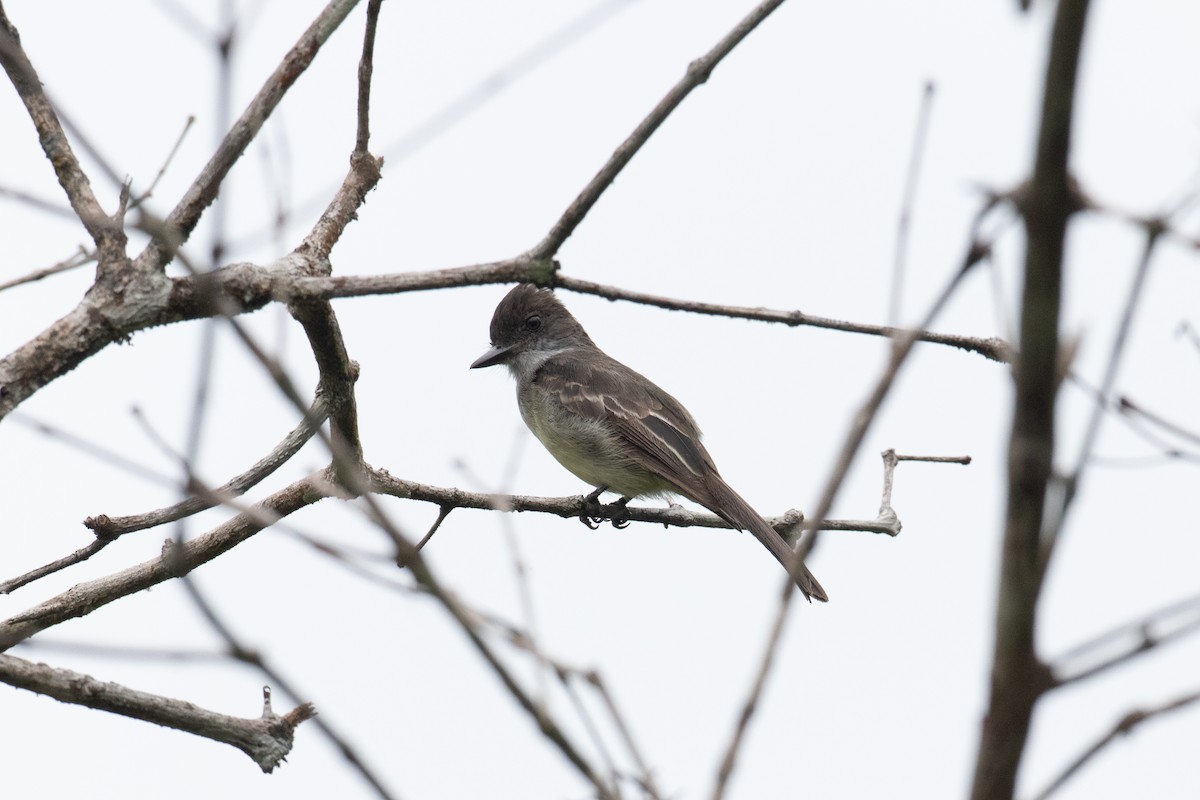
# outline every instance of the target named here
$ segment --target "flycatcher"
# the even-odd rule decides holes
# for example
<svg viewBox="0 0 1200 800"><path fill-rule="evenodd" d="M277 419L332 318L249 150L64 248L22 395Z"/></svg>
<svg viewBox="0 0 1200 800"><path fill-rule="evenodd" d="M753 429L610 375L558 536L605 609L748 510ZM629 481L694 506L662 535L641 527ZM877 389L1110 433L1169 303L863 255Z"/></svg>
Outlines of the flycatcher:
<svg viewBox="0 0 1200 800"><path fill-rule="evenodd" d="M496 307L490 326L492 348L470 365L472 369L505 363L516 380L519 410L527 426L564 467L598 490L619 493L623 502L635 497L661 497L674 492L700 504L739 530L749 530L787 570L807 599L828 600L825 591L781 536L721 478L711 457L701 443L701 432L689 412L673 397L640 374L602 352L551 290L523 283L510 291Z"/></svg>

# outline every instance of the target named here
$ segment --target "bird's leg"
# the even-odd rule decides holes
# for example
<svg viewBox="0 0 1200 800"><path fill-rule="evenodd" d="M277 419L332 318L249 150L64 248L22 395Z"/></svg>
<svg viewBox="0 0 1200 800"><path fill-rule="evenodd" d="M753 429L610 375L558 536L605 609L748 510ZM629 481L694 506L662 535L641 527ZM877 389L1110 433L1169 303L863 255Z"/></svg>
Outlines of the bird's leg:
<svg viewBox="0 0 1200 800"><path fill-rule="evenodd" d="M613 505L620 508L612 517L611 522L614 528L622 529L628 526L630 522L627 504L633 498L627 497L620 497Z"/></svg>
<svg viewBox="0 0 1200 800"><path fill-rule="evenodd" d="M581 505L580 521L591 529L597 529L604 519L599 497L603 492L607 491L607 487L602 486L595 489L594 491L582 498Z"/></svg>

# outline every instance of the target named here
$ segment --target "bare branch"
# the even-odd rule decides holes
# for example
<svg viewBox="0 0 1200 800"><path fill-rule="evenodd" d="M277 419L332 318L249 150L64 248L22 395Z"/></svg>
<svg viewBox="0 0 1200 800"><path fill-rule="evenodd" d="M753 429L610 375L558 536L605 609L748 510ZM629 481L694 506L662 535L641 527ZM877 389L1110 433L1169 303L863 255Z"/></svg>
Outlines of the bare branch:
<svg viewBox="0 0 1200 800"><path fill-rule="evenodd" d="M226 552L265 528L271 523L330 495L333 488L333 474L328 470L322 470L292 484L255 505L251 511L242 513L203 535L178 547L167 546L162 556L105 577L77 585L71 589L0 623L0 652L39 632L67 620L84 616L99 607L186 573Z"/></svg>
<svg viewBox="0 0 1200 800"><path fill-rule="evenodd" d="M1106 363L1104 374L1098 392L1100 402L1094 404L1086 427L1072 474L1066 478L1066 494L1058 510L1059 520L1052 519L1043 524L1044 533L1042 549L1043 568L1048 562L1063 526L1063 520L1077 493L1084 474L1090 462L1120 366L1137 306L1142 295L1154 251L1163 231L1162 227L1147 228L1143 251L1134 275L1117 330Z"/></svg>
<svg viewBox="0 0 1200 800"><path fill-rule="evenodd" d="M901 334L894 340L890 359L870 394L854 417L834 466L818 500L814 519L821 521L831 508L856 454L903 364L913 349L921 330L930 325L949 301L965 276L990 250L978 240L980 225L995 203L991 201L976 215L970 234L969 245L961 263L917 327ZM795 592L795 580L788 580L781 594L775 618L754 679L743 704L742 711L724 755L711 796L715 800L723 798L747 729L759 702L775 660ZM797 548L802 557L813 547L816 538L815 534ZM890 501L881 505L881 517L890 511ZM885 476L885 501L890 491L890 483ZM892 512L890 524L898 524ZM885 454L885 466L891 460Z"/></svg>
<svg viewBox="0 0 1200 800"><path fill-rule="evenodd" d="M149 327L222 314L232 315L250 312L278 299L290 302L489 284L528 281L658 306L719 315L890 336L898 334L897 328L854 324L792 312L693 303L633 293L554 274L556 264L523 256L501 261L436 271L375 276L341 277L312 277L315 272L329 272L319 253L337 241L343 226L353 219L355 206L348 198L361 202L369 188L371 159L359 159L339 193L303 245L288 256L266 267L247 263L233 264L209 273L175 278L136 294L137 305L105 309L106 324L98 324L91 305L81 305L13 353L0 360L0 418L41 388L110 344ZM974 351L994 360L1008 360L1010 351L1003 341L920 332L918 339Z"/></svg>
<svg viewBox="0 0 1200 800"><path fill-rule="evenodd" d="M1150 411L1126 397L1121 397L1118 402L1118 409L1123 414L1139 417L1177 437L1181 438L1193 444L1200 444L1200 434L1196 433L1168 420L1160 415Z"/></svg>
<svg viewBox="0 0 1200 800"><path fill-rule="evenodd" d="M898 221L893 262L892 287L889 293L890 299L887 319L892 326L898 324L902 304L907 262L909 238L913 211L924 152L927 143L930 120L935 92L935 85L931 80L924 84L902 197L900 217Z"/></svg>
<svg viewBox="0 0 1200 800"><path fill-rule="evenodd" d="M607 162L575 199L541 242L530 251L530 255L537 260L549 259L554 256L607 188L663 122L696 87L706 82L719 62L768 16L782 4L783 0L765 0L754 9L713 47L708 53L690 63L685 74L615 151Z"/></svg>
<svg viewBox="0 0 1200 800"><path fill-rule="evenodd" d="M195 116L188 116L180 133L168 154L148 187L137 195L130 204L130 208L137 208L153 195L154 191L177 154L183 142L195 121Z"/></svg>
<svg viewBox="0 0 1200 800"><path fill-rule="evenodd" d="M94 294L32 340L0 360L0 419L38 390L114 342L121 341L134 332L159 325L217 315L229 316L255 310L274 300L305 300L295 289L294 278L328 273L327 253L354 216L352 202L360 203L378 178L371 159L358 159L342 188L305 242L288 256L265 268L249 264L234 264L212 272L171 279L141 275L141 281L122 286L123 291ZM316 335L333 337L327 324L324 332ZM340 409L331 404L332 414Z"/></svg>
<svg viewBox="0 0 1200 800"><path fill-rule="evenodd" d="M429 570L419 552L413 551L400 554L419 584L433 595L453 617L472 644L496 674L507 690L537 725L540 731L596 790L597 796L603 800L617 800L613 788L606 783L594 767L571 741L564 730L532 699L483 638L476 626L471 612L458 601L456 597L445 590Z"/></svg>
<svg viewBox="0 0 1200 800"><path fill-rule="evenodd" d="M240 496L274 472L296 453L314 434L327 416L326 405L319 396L313 407L298 426L266 456L245 472L231 479L220 487L213 489L203 487L193 478L189 481L194 494L171 506L145 513L113 518L103 514L87 518L83 523L97 535L95 541L67 556L11 579L0 582L0 594L6 594L42 578L87 560L122 535L179 520Z"/></svg>
<svg viewBox="0 0 1200 800"><path fill-rule="evenodd" d="M112 225L93 193L90 183L73 151L54 108L44 92L40 78L21 45L18 31L9 19L4 9L0 5L0 62L20 96L37 131L43 151L52 165L69 202L98 248L112 231Z"/></svg>
<svg viewBox="0 0 1200 800"><path fill-rule="evenodd" d="M225 642L231 654L237 659L258 669L273 683L298 701L302 695L260 652L249 647L239 638L207 599L189 574L185 574L180 577L184 587L202 615ZM393 796L380 779L343 735L336 731L324 720L317 718L314 723L350 765L375 791L382 800L392 800ZM270 689L264 689L266 701L269 705ZM174 543L178 547L184 544L177 538Z"/></svg>
<svg viewBox="0 0 1200 800"><path fill-rule="evenodd" d="M85 561L106 547L113 540L109 539L97 538L87 545L64 557L10 579L0 582L0 594L8 594L26 585Z"/></svg>
<svg viewBox="0 0 1200 800"><path fill-rule="evenodd" d="M311 64L323 45L355 6L359 0L331 0L283 59L233 126L213 156L184 196L166 218L162 235L155 237L137 259L135 265L137 271L161 270L173 257L179 246L187 240L203 213L216 198L219 188L229 171L241 156L289 89Z"/></svg>
<svg viewBox="0 0 1200 800"><path fill-rule="evenodd" d="M970 465L972 462L972 456L923 456L898 454L895 456L897 461L925 462L930 463L948 463L964 465Z"/></svg>
<svg viewBox="0 0 1200 800"><path fill-rule="evenodd" d="M634 740L631 732L611 693L598 672L591 670L585 673L585 679L594 687L603 700L611 718L621 736L627 751L633 759L639 771L639 782L651 800L658 800L664 796L655 784L651 770L639 747Z"/></svg>
<svg viewBox="0 0 1200 800"><path fill-rule="evenodd" d="M445 520L453 510L454 506L439 506L439 511L437 517L421 540L416 545L416 549L419 550L423 549Z"/></svg>
<svg viewBox="0 0 1200 800"><path fill-rule="evenodd" d="M1130 711L1119 720L1110 731L1099 739L1082 753L1045 789L1035 796L1034 800L1045 800L1059 789L1093 758L1119 737L1130 733L1137 727L1146 722L1175 711L1181 710L1200 700L1200 691L1195 691L1181 696L1164 704L1146 709Z"/></svg>
<svg viewBox="0 0 1200 800"><path fill-rule="evenodd" d="M617 796L563 729L522 687L517 679L485 640L478 624L478 617L453 594L444 588L424 560L420 551L398 529L372 495L366 493L363 497L371 518L391 539L396 547L396 561L407 568L421 588L435 598L451 616L514 699L537 725L539 730L595 789L600 800L617 800ZM364 479L373 485L382 474L364 465Z"/></svg>
<svg viewBox="0 0 1200 800"><path fill-rule="evenodd" d="M785 324L792 327L803 326L893 338L909 335L909 329L856 323L806 314L798 310L790 311L722 305L678 300L606 286L557 273L552 283L556 286L581 293L592 294L612 300L624 300L657 307L696 313ZM1011 348L1002 339L967 337L921 330L916 332L917 340L950 346L979 354L993 361L1004 362L1011 360Z"/></svg>
<svg viewBox="0 0 1200 800"><path fill-rule="evenodd" d="M907 333L908 329L851 322L807 314L800 311L745 307L683 300L638 292L592 282L561 274L554 263L522 256L502 261L441 270L380 275L313 278L298 277L285 289L307 298L341 298L488 284L526 281L613 300L622 300L671 310L783 324L793 327L804 326L893 338ZM1011 347L1001 339L971 337L920 330L918 340L957 348L976 353L996 362L1009 362L1012 357Z"/></svg>
<svg viewBox="0 0 1200 800"><path fill-rule="evenodd" d="M889 449L880 454L884 463L883 489L880 509L878 513L878 522L890 522L894 527L893 536L899 535L901 526L898 516L891 505L894 474L896 468L901 461L935 463L947 463L965 465L969 465L972 460L970 456L924 456L895 454L894 449Z"/></svg>
<svg viewBox="0 0 1200 800"><path fill-rule="evenodd" d="M373 72L373 55L376 31L382 0L369 0L362 53L359 64L358 79L357 123L356 142L353 155L358 156L367 155L370 134L369 115L371 81Z"/></svg>
<svg viewBox="0 0 1200 800"><path fill-rule="evenodd" d="M80 248L78 253L51 266L34 271L23 276L0 283L0 292L21 285L37 281L50 276L77 268L96 261L96 255L94 251L90 251Z"/></svg>
<svg viewBox="0 0 1200 800"><path fill-rule="evenodd" d="M117 517L102 514L85 519L84 525L95 532L98 537L112 539L131 532L142 530L173 522L215 506L230 498L241 496L283 465L311 439L328 415L327 403L319 396L308 414L274 449L247 470L214 489L205 489L169 507L139 514Z"/></svg>
<svg viewBox="0 0 1200 800"><path fill-rule="evenodd" d="M1154 649L1200 631L1200 594L1169 605L1093 638L1073 648L1053 661L1051 670L1055 687L1071 684L1096 676Z"/></svg>
<svg viewBox="0 0 1200 800"><path fill-rule="evenodd" d="M530 511L550 514L564 518L578 518L584 508L584 496L543 497L470 492L456 488L442 488L394 477L388 471L367 466L366 470L370 491L399 498L429 502L448 509L459 508L521 512ZM693 511L678 505L662 508L645 507L614 503L601 505L598 517L605 519L623 519L680 527L731 528L728 523L710 513ZM823 530L854 531L894 535L898 532L893 524L878 520L824 520L819 527ZM804 515L792 510L778 517L767 517L767 521L787 538L794 537L794 531L803 521Z"/></svg>
<svg viewBox="0 0 1200 800"><path fill-rule="evenodd" d="M406 292L525 281L544 284L550 281L557 266L553 261L539 261L525 255L500 261L436 270L362 276L339 276L299 279L285 287L294 297L308 299L328 299L402 293Z"/></svg>
<svg viewBox="0 0 1200 800"><path fill-rule="evenodd" d="M1043 574L1042 545L1044 514L1054 449L1054 414L1058 384L1059 333L1064 242L1069 218L1079 208L1068 166L1077 73L1089 0L1063 0L1057 6L1045 76L1039 135L1032 179L1019 200L1027 235L1014 415L1008 455L1008 494L989 698L978 749L971 800L1012 800L1035 703L1053 683L1035 651L1034 625Z"/></svg>
<svg viewBox="0 0 1200 800"><path fill-rule="evenodd" d="M768 645L765 649L753 682L744 700L732 735L723 755L716 777L711 796L712 800L722 800L736 765L744 739L763 693L778 651L777 643L781 641L788 614L781 612L791 605L780 605L781 613L777 613L768 636Z"/></svg>
<svg viewBox="0 0 1200 800"><path fill-rule="evenodd" d="M353 385L358 376L358 365L349 358L337 319L327 298L292 302L288 309L306 331L321 377L321 392L331 407L332 431L330 444L335 456L334 464L342 484L349 486L353 481L343 466L357 468L362 455ZM382 0L370 0L358 77L358 125L355 148L351 156L351 169L338 192L304 241L294 254L302 257L311 268L306 274L324 276L330 275L329 254L367 195L380 180L382 161L367 152L369 137L369 107L375 33Z"/></svg>
<svg viewBox="0 0 1200 800"><path fill-rule="evenodd" d="M266 773L270 773L285 760L292 748L295 727L317 714L311 704L303 704L281 717L272 712L268 702L260 719L239 718L202 709L190 703L143 692L114 683L99 681L87 675L34 663L6 654L0 654L0 681L65 702L146 721L231 745L245 753Z"/></svg>

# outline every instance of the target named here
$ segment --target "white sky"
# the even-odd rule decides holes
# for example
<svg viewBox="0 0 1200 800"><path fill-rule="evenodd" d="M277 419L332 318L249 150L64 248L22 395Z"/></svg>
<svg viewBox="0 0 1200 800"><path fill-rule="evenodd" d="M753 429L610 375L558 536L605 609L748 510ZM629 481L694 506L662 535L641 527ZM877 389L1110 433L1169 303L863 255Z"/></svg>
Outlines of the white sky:
<svg viewBox="0 0 1200 800"><path fill-rule="evenodd" d="M1050 7L1020 16L1014 2L788 3L750 36L655 134L560 252L567 274L650 293L885 323L899 203L923 84L938 87L912 228L904 315L916 318L960 260L981 186L1004 190L1025 178L1031 162ZM798 608L735 776L731 798L958 797L967 791L986 692L1011 396L1007 368L944 347L919 347L862 449L834 516L872 518L879 503L879 450L974 457L971 467L901 464L892 501L905 526L896 541L865 534L827 534L810 564L832 598L827 606ZM375 62L372 151L386 156L383 179L333 254L336 274L372 274L455 266L509 257L535 244L608 155L686 69L752 7L750 2L629 1L536 69L514 76L417 151L396 144L589 8L588 4L539 1L410 3L384 3ZM467 602L525 623L504 528L508 524L528 569L539 638L548 654L602 672L669 797L706 796L764 643L783 575L750 536L639 525L590 532L574 521L456 510L425 552L436 570ZM198 584L240 634L293 680L401 798L582 798L589 794L433 602L370 587L281 532L266 532L196 573ZM725 478L765 514L811 508L851 418L881 369L887 344L874 338L695 316L563 294L599 345L670 390L694 412ZM337 301L348 350L363 368L357 396L367 460L396 475L442 486L560 496L585 490L525 433L504 371L465 369L487 345L487 321L505 286ZM156 192L156 211L166 212L213 150L215 61L208 45L155 2L59 3L4 3L51 95L119 172L146 187L190 114L198 120ZM290 762L269 777L228 746L0 687L0 773L11 796L343 798L371 796L312 725L301 726ZM1084 188L1100 203L1147 216L1196 188L1200 132L1200 11L1192 2L1094 3L1083 62L1073 162ZM1196 590L1195 465L1171 463L1090 471L1046 588L1038 642L1045 657ZM269 261L291 249L344 174L354 135L355 78L364 14L358 9L303 76L224 189L235 260ZM178 449L186 439L202 324L146 331L90 360L25 403L21 413L59 426L173 477L177 471L131 415L134 406ZM88 542L83 517L144 511L173 502L175 494L8 420L0 429L0 578L46 563ZM1030 795L1126 711L1195 690L1200 644L1191 640L1040 704L1019 785ZM1197 317L1200 277L1194 255L1172 244L1158 253L1117 389L1195 431L1200 359L1176 328ZM1083 338L1078 370L1096 385L1142 240L1136 227L1094 215L1072 226L1064 331ZM232 340L221 334L200 473L216 485L259 459L295 424L295 415ZM1149 724L1084 771L1060 798L1196 797L1198 718L1193 710ZM257 714L262 676L239 666L131 661L21 648L14 653L244 717ZM178 585L164 585L46 633L46 640L213 649L218 643ZM979 336L1010 336L1021 249L1019 227L1004 215L997 246L1000 298L987 271L972 276L936 329ZM321 7L320 2L241 3L250 18L236 50L236 114ZM79 227L5 199L0 207L0 282L63 259L87 239ZM0 352L9 352L70 309L90 283L87 269L0 294ZM66 205L14 90L0 90L0 184ZM126 537L91 562L0 599L4 618L73 585L155 556L168 530ZM290 521L329 541L385 553L387 544L352 509L329 500ZM302 334L279 308L244 319L265 342L281 347L300 387L316 382ZM1071 387L1063 393L1058 464L1071 467L1090 404ZM1155 449L1110 420L1097 452L1106 457L1152 457ZM397 520L418 537L436 516L431 505L384 500ZM326 460L313 445L251 497L288 483ZM277 239L265 234L281 191L296 223ZM103 204L114 208L117 188L84 159ZM192 14L214 26L219 3L186 2ZM229 516L220 510L188 523L194 536ZM190 252L203 262L212 231L202 224ZM568 699L552 691L552 711L575 721ZM1178 223L1194 236L1195 212Z"/></svg>

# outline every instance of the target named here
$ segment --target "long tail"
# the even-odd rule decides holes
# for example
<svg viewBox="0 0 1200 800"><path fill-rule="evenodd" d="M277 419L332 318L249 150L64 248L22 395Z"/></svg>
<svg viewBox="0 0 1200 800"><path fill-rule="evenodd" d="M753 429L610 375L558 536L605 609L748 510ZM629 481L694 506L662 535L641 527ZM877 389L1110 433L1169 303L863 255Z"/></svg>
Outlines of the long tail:
<svg viewBox="0 0 1200 800"><path fill-rule="evenodd" d="M741 530L749 530L791 574L798 588L810 602L815 599L826 603L829 597L816 579L785 541L752 507L713 471L706 476L706 486L710 494L710 498L693 498L731 525Z"/></svg>

